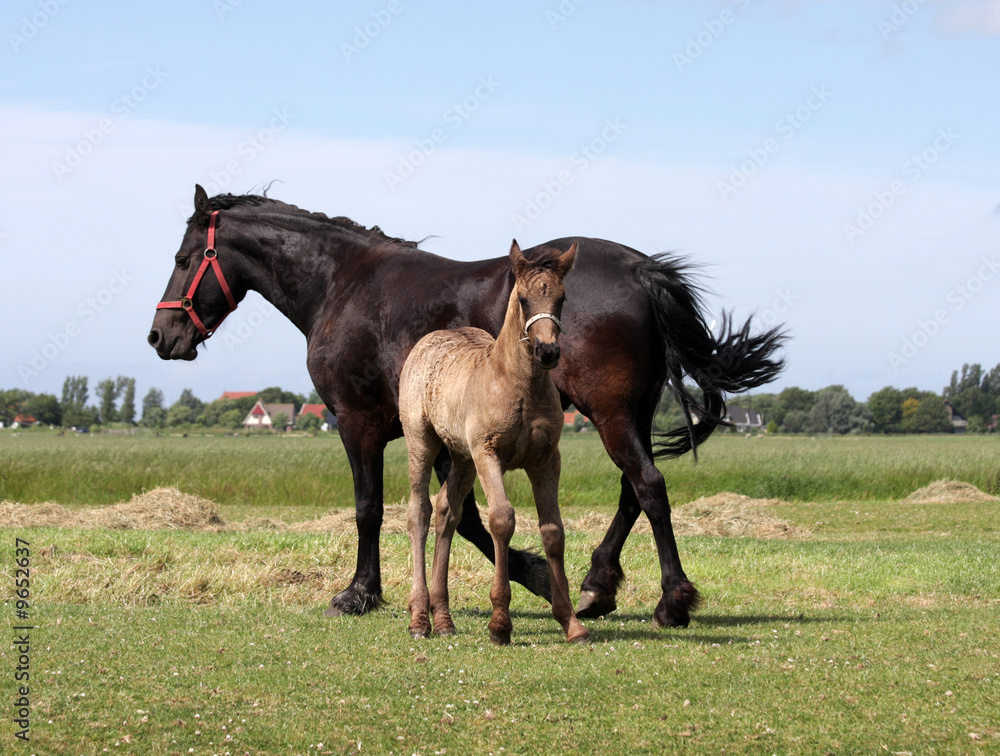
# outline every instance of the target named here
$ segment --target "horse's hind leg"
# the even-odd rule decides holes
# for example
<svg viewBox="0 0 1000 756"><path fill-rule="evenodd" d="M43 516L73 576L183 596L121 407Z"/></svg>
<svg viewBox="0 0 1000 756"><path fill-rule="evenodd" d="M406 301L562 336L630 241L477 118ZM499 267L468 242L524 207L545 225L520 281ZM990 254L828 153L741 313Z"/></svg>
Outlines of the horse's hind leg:
<svg viewBox="0 0 1000 756"><path fill-rule="evenodd" d="M701 600L698 593L683 571L670 519L670 511L664 478L654 464L648 436L643 440L628 419L622 416L616 421L607 423L601 430L605 445L614 462L621 468L631 484L640 507L647 516L652 529L660 563L662 596L654 612L653 623L658 627L671 626L686 627L689 623L689 614ZM613 556L617 559L620 550Z"/></svg>
<svg viewBox="0 0 1000 756"><path fill-rule="evenodd" d="M411 545L413 568L413 579L408 606L411 616L409 631L412 638L427 638L431 630L430 615L430 600L426 580L425 551L431 513L431 502L429 496L429 484L433 460L441 443L429 428L408 428L408 456L410 487L410 495L407 512L407 529Z"/></svg>
<svg viewBox="0 0 1000 756"><path fill-rule="evenodd" d="M503 486L502 469L498 459L480 450L475 457L476 468L487 499L489 511L489 524L495 551L495 573L490 595L493 610L489 626L491 641L498 645L509 645L512 627L509 609L511 595L508 562L509 544L514 531L515 523L514 511Z"/></svg>
<svg viewBox="0 0 1000 756"><path fill-rule="evenodd" d="M450 612L448 581L450 551L454 533L461 517L463 499L471 488L475 479L475 469L470 460L460 458L454 462L446 479L434 502L436 535L430 592L430 606L433 623L433 632L438 635L450 635L455 633L455 628Z"/></svg>
<svg viewBox="0 0 1000 756"><path fill-rule="evenodd" d="M563 628L568 641L583 643L589 641L589 633L574 613L569 594L564 562L565 534L558 503L558 487L560 468L558 450L550 464L543 467L526 469L532 486L543 546L548 560L552 590L552 605L553 615Z"/></svg>
<svg viewBox="0 0 1000 756"><path fill-rule="evenodd" d="M510 548L508 557L511 580L520 584L533 594L551 601L551 588L546 560L531 551ZM457 529L458 534L473 544L490 562L495 564L495 553L493 540L489 532L483 524L473 491L470 490L463 503L462 516ZM444 482L452 463L446 449L438 457L435 463L435 468L439 481Z"/></svg>

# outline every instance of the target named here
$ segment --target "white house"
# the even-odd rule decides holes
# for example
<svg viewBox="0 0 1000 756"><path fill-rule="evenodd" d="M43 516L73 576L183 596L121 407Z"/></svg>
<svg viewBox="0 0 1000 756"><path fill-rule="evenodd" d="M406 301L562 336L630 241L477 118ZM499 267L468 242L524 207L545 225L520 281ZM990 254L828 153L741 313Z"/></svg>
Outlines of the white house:
<svg viewBox="0 0 1000 756"><path fill-rule="evenodd" d="M290 430L293 426L295 417L294 405L290 403L272 403L266 404L258 400L243 421L243 427L250 429ZM279 428L274 426L274 421L280 414L285 416L285 423Z"/></svg>

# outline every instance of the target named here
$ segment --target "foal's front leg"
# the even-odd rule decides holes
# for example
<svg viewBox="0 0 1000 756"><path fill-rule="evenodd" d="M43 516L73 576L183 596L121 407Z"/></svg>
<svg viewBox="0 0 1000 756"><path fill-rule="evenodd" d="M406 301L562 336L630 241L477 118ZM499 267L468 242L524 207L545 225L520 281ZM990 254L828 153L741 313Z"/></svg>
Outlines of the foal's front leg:
<svg viewBox="0 0 1000 756"><path fill-rule="evenodd" d="M425 431L420 439L412 438L418 434L412 431L408 449L409 476L411 488L407 511L407 529L410 541L413 565L413 578L408 607L411 614L409 631L412 638L427 638L431 629L429 609L430 604L426 579L425 554L431 511L431 504L428 489L434 455L428 447L434 448L434 439Z"/></svg>
<svg viewBox="0 0 1000 756"><path fill-rule="evenodd" d="M589 632L574 613L568 590L568 583L564 566L565 534L558 503L558 485L560 473L560 457L557 449L548 464L526 469L533 491L543 546L549 565L552 590L552 605L553 615L565 631L567 641L585 643L589 640Z"/></svg>
<svg viewBox="0 0 1000 756"><path fill-rule="evenodd" d="M489 626L491 641L498 645L509 645L512 627L509 608L511 596L508 559L510 541L514 532L515 522L514 510L505 492L500 462L496 457L483 450L475 458L476 468L487 499L489 524L495 550L495 574L490 594L493 611Z"/></svg>

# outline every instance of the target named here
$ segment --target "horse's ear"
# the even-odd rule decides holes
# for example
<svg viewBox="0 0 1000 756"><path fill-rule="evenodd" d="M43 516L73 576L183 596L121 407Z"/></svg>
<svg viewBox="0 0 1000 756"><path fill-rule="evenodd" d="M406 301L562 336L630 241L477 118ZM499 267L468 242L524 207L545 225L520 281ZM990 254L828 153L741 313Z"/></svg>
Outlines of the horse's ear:
<svg viewBox="0 0 1000 756"><path fill-rule="evenodd" d="M212 212L209 204L209 200L206 192L201 185L196 184L194 200L195 212L194 216L196 221L201 225L207 225L209 221Z"/></svg>
<svg viewBox="0 0 1000 756"><path fill-rule="evenodd" d="M517 275L522 268L529 263L521 251L516 239L513 239L510 251L510 259L515 275Z"/></svg>
<svg viewBox="0 0 1000 756"><path fill-rule="evenodd" d="M569 249L558 257L557 263L561 276L564 276L572 270L575 264L578 247L577 242L573 242Z"/></svg>

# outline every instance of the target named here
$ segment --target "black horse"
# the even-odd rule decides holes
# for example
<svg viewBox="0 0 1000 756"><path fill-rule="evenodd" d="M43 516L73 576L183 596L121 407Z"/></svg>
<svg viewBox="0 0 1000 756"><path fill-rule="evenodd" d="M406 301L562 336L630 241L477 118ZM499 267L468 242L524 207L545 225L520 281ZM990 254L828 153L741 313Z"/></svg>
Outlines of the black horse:
<svg viewBox="0 0 1000 756"><path fill-rule="evenodd" d="M332 598L327 614L362 614L381 604L379 537L383 516L383 465L385 444L402 435L397 404L399 374L407 353L423 335L438 329L474 326L498 334L514 279L507 256L476 262L456 262L420 250L417 244L386 236L377 227L367 229L346 218L328 218L260 195L210 197L197 185L193 213L147 340L162 359L195 359L197 348L250 290L258 291L306 335L308 371L321 398L336 417L353 473L359 542L356 571L350 586ZM665 482L653 459L680 455L695 448L723 422L725 394L749 390L772 380L783 367L775 353L785 337L777 328L753 335L749 321L736 328L724 314L718 338L706 324L698 288L691 282L689 266L667 254L650 257L618 243L574 236L541 245L564 250L578 243L577 266L567 282L561 362L552 374L565 407L571 403L594 423L612 460L622 470L619 508L582 584L579 617L595 617L615 610L617 588L623 577L619 554L640 510L649 518L659 557L662 595L652 618L657 626L686 626L700 596L682 569L672 528ZM538 595L549 596L546 562L535 554L510 551L510 577ZM667 384L684 411L687 425L653 439L652 418ZM472 500L466 502L458 532L493 560L493 543ZM685 376L703 391L699 400L683 385ZM449 460L439 459L439 475Z"/></svg>

